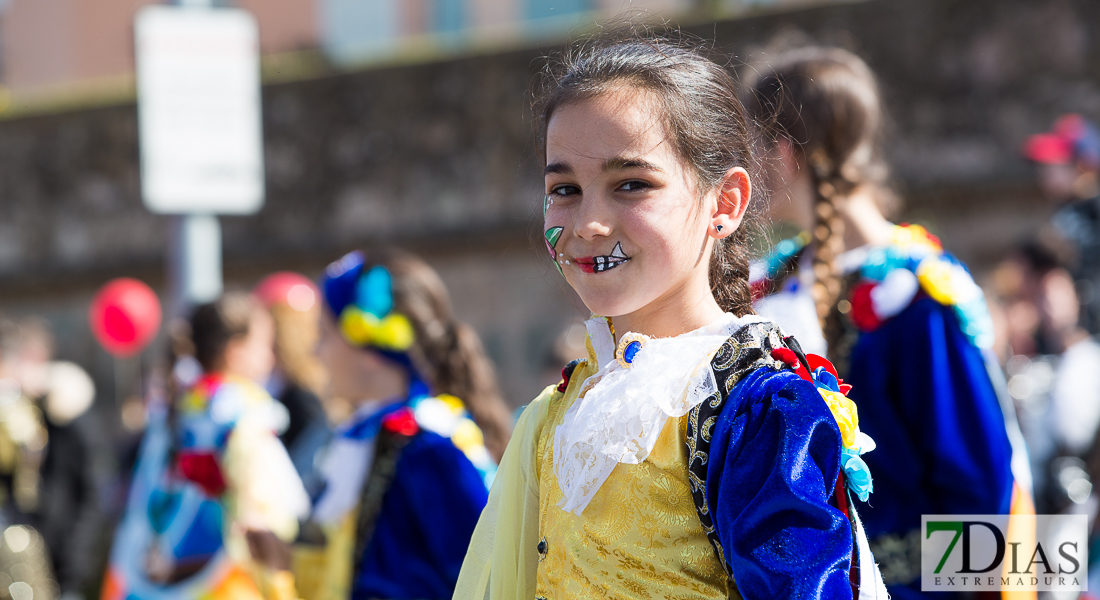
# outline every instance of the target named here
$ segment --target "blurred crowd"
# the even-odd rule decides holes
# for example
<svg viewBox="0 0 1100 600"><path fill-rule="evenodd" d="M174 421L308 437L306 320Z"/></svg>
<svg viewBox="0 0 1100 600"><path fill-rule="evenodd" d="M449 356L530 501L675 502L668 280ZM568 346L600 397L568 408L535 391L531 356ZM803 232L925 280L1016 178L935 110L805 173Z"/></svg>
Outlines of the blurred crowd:
<svg viewBox="0 0 1100 600"><path fill-rule="evenodd" d="M325 330L339 327L350 340L356 335L336 292L322 288L341 276L326 274L322 286L303 275L281 271L264 279L249 293L234 292L196 308L191 318L169 322L169 368L143 373L140 398L117 406L122 425L106 422L114 410L96 410L96 386L80 365L57 360L49 323L37 318L0 319L0 536L0 596L21 600L65 598L113 597L133 577L107 567L109 556L119 560L120 544L146 537L162 540L166 549L129 562L153 581L178 582L204 569L222 548L190 530L173 539L169 524L182 510L194 510L194 523L204 523L203 503L187 509L187 497L157 488L170 471L210 491L241 486L235 510L244 524L239 543L277 575L289 568L288 540L310 536L297 522L334 476L321 458L336 439L355 440L347 427L334 432L335 425L355 420L362 408L351 401L356 365L324 344ZM1021 152L1033 164L1051 215L982 281L996 327L996 352L1004 372L1003 390L1012 398L1029 453L1037 513L1085 513L1093 520L1100 505L1100 443L1100 345L1095 337L1100 331L1100 129L1079 115L1065 115L1049 131L1031 137ZM415 304L400 309L411 316L418 339L445 338L446 349L424 345L415 369L463 392L466 408L485 437L463 443L459 425L441 426L479 469L478 456L501 457L509 425L487 361L483 365L479 343L448 316L439 321L414 316ZM233 452L227 437L256 417L278 432L279 449L258 436L240 450L241 464L264 467L221 467L206 460L212 451ZM191 415L188 402L214 402L225 385L214 372L241 380L224 422ZM584 330L574 325L556 341L546 381L556 381L558 368L584 352ZM372 336L384 336L404 352L401 325L381 325L392 309L373 311L360 300ZM280 483L272 490L253 483L243 472L261 472ZM405 372L377 369L373 387ZM417 381L403 379L401 393L415 399ZM424 310L449 312L443 300L432 300ZM128 523L137 505L146 530ZM251 411L266 399L276 401L262 411ZM274 574L265 583L274 590L281 584ZM220 531L220 515L207 524Z"/></svg>

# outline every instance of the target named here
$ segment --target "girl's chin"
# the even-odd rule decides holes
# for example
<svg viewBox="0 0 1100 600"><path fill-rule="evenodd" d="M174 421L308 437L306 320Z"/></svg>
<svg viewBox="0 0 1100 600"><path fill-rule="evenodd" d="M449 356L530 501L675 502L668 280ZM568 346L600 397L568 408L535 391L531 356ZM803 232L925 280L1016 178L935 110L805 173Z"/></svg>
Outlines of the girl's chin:
<svg viewBox="0 0 1100 600"><path fill-rule="evenodd" d="M595 315L614 317L632 313L638 310L644 306L619 296L613 298L598 294L588 295L580 294L582 300L587 308Z"/></svg>

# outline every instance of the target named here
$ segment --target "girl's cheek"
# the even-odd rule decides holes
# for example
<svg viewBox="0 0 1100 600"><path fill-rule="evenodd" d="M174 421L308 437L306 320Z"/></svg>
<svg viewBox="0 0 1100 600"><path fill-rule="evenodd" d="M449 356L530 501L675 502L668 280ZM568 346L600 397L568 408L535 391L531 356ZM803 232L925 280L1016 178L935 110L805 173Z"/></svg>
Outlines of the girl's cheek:
<svg viewBox="0 0 1100 600"><path fill-rule="evenodd" d="M544 239L546 247L551 259L556 261L558 256L557 246L564 230L563 226L554 224L555 220L549 219L544 220Z"/></svg>

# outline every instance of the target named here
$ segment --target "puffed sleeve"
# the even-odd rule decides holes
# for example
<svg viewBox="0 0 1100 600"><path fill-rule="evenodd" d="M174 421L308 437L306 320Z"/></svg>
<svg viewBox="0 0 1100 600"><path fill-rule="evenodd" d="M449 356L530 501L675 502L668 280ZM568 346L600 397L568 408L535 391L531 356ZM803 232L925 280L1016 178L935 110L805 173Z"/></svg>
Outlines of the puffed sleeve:
<svg viewBox="0 0 1100 600"><path fill-rule="evenodd" d="M750 374L734 387L713 429L707 473L707 499L714 516L714 524L737 587L746 600L781 598L851 598L849 572L853 543L852 529L847 517L830 503L840 469L841 436L834 418L813 385L789 371L776 372L763 367Z"/></svg>
<svg viewBox="0 0 1100 600"><path fill-rule="evenodd" d="M535 593L538 556L539 484L536 468L536 452L539 435L547 419L549 402L554 387L549 387L523 411L500 463L486 506L477 525L463 563L454 596L455 600L509 600L517 598L533 598Z"/></svg>

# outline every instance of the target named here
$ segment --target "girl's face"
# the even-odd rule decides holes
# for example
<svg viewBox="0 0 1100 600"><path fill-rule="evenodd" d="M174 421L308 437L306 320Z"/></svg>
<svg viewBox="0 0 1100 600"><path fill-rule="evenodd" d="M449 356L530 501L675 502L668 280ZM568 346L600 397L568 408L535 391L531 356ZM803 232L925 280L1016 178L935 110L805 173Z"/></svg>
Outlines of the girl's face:
<svg viewBox="0 0 1100 600"><path fill-rule="evenodd" d="M351 346L340 333L331 314L326 311L320 320L319 338L315 351L316 356L324 365L329 375L331 395L356 403L367 400L379 400L400 396L406 392L408 387L407 377L403 371L375 352Z"/></svg>
<svg viewBox="0 0 1100 600"><path fill-rule="evenodd" d="M238 376L260 383L265 383L274 368L275 358L273 349L274 343L274 323L270 314L266 309L258 308L251 313L247 335L234 337L227 343L225 356L226 372Z"/></svg>
<svg viewBox="0 0 1100 600"><path fill-rule="evenodd" d="M622 86L592 99L559 107L548 121L545 176L546 206L544 225L547 247L566 279L589 309L598 315L614 317L649 311L684 312L686 303L714 303L710 290L708 274L713 239L729 236L740 223L748 193L748 178L743 169L733 169L724 183L701 198L693 171L677 154L665 132L655 100L649 95Z"/></svg>

